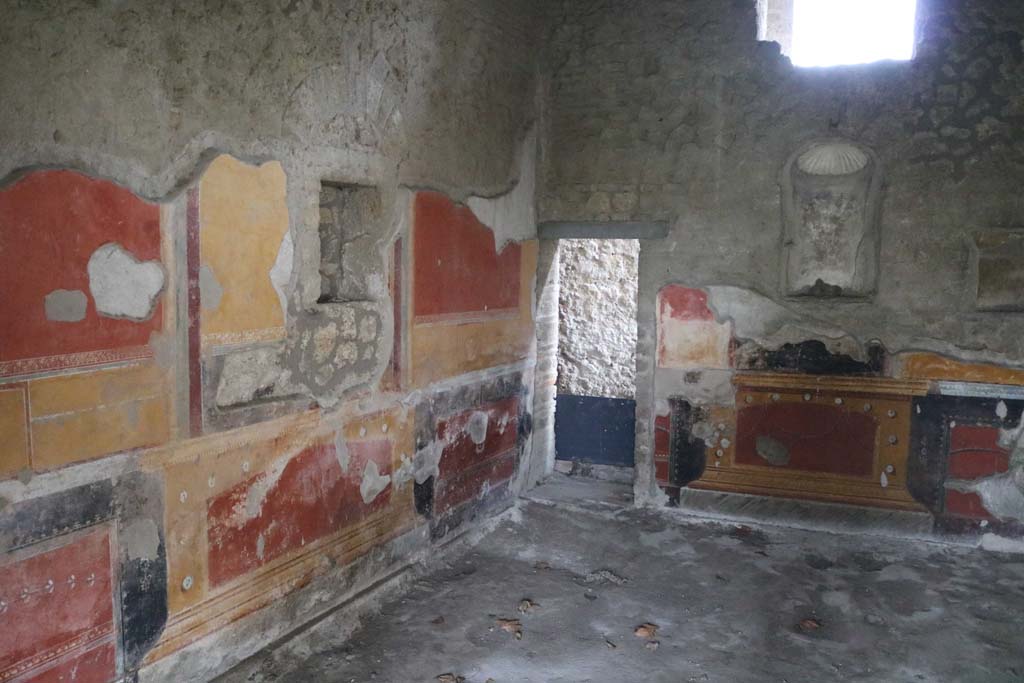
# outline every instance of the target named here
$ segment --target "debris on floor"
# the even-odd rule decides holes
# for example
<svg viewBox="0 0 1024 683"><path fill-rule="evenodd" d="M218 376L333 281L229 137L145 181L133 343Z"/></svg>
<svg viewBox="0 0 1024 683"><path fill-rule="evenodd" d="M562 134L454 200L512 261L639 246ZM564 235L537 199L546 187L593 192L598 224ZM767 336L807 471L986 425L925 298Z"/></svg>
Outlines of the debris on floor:
<svg viewBox="0 0 1024 683"><path fill-rule="evenodd" d="M601 569L587 573L583 580L586 584L604 584L623 585L627 583L627 579L608 569Z"/></svg>
<svg viewBox="0 0 1024 683"><path fill-rule="evenodd" d="M523 635L522 625L519 619L512 619L500 618L496 620L500 629L514 635L517 640L521 640Z"/></svg>
<svg viewBox="0 0 1024 683"><path fill-rule="evenodd" d="M519 612L524 614L529 613L539 606L538 604L529 599L522 599L517 608Z"/></svg>
<svg viewBox="0 0 1024 683"><path fill-rule="evenodd" d="M754 683L787 681L1024 682L1020 619L1024 611L1024 563L1020 558L940 543L908 543L905 539L752 526L733 537L734 525L686 518L673 512L624 509L605 514L550 504L524 503L521 522L501 525L448 566L417 581L400 599L390 600L352 632L343 619L330 618L225 677L217 683L460 683L486 683L609 682L613 681ZM583 583L586 575L598 576L601 568L629 581ZM516 609L525 599L539 606L525 613Z"/></svg>
<svg viewBox="0 0 1024 683"><path fill-rule="evenodd" d="M801 632L809 632L814 631L822 627L822 623L816 618L805 618L799 622L798 627Z"/></svg>
<svg viewBox="0 0 1024 683"><path fill-rule="evenodd" d="M643 623L635 628L634 635L640 638L645 638L649 639L655 637L659 628L658 625L651 623Z"/></svg>

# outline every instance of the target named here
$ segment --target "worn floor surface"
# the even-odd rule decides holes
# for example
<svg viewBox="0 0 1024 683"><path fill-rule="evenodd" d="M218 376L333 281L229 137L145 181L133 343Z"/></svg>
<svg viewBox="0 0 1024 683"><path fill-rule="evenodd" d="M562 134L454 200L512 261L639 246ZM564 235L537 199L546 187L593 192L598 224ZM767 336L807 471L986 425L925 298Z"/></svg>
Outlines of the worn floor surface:
<svg viewBox="0 0 1024 683"><path fill-rule="evenodd" d="M630 509L622 505L623 489L613 484L561 480L540 489L480 544L417 583L409 593L389 603L350 634L325 621L287 643L266 652L224 677L224 682L424 682L465 678L465 682L746 682L869 681L985 683L1024 681L1024 557L920 541L689 520L677 514ZM656 624L656 632L639 638L634 631L643 623ZM519 619L521 638L517 640L515 623L501 629L498 619Z"/></svg>

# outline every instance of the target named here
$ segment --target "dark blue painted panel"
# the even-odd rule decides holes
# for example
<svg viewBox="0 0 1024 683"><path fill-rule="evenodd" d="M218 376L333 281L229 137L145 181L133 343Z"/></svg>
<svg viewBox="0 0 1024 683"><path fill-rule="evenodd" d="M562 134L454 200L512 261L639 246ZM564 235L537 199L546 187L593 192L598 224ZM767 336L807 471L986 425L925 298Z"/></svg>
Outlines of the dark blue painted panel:
<svg viewBox="0 0 1024 683"><path fill-rule="evenodd" d="M556 441L556 457L561 460L568 460L596 464L633 467L634 461L635 420L635 400L567 395L558 395L556 399L555 437Z"/></svg>

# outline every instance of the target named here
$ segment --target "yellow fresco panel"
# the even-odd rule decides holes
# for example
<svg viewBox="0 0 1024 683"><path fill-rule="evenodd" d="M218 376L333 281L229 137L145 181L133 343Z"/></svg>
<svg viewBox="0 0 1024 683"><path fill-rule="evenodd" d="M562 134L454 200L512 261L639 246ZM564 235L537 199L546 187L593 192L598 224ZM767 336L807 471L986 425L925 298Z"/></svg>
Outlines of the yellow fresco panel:
<svg viewBox="0 0 1024 683"><path fill-rule="evenodd" d="M130 449L167 443L170 436L170 414L166 372L153 363L35 380L29 383L32 445L32 465L34 469L45 470Z"/></svg>
<svg viewBox="0 0 1024 683"><path fill-rule="evenodd" d="M410 334L411 358L411 381L414 386L423 386L432 382L487 368L513 363L526 357L533 341L532 302L536 272L538 247L537 240L522 242L519 313L516 317L479 322L443 324L412 325Z"/></svg>
<svg viewBox="0 0 1024 683"><path fill-rule="evenodd" d="M28 436L26 418L26 405L24 385L15 385L11 386L0 386L0 478L7 478L30 466Z"/></svg>
<svg viewBox="0 0 1024 683"><path fill-rule="evenodd" d="M269 162L259 166L250 166L226 154L213 161L200 180L200 264L210 271L222 291L219 303L215 308L205 301L201 313L202 344L205 348L283 338L285 321L279 298L269 275L289 226L286 198L286 177L280 162Z"/></svg>
<svg viewBox="0 0 1024 683"><path fill-rule="evenodd" d="M995 384L1024 385L1024 370L1008 368L989 364L958 361L934 353L906 353L897 358L900 367L899 376L910 379L941 380L988 383Z"/></svg>
<svg viewBox="0 0 1024 683"><path fill-rule="evenodd" d="M129 366L75 374L55 376L31 381L30 388L32 415L34 419L52 415L92 409L99 406L121 403L162 394L166 391L165 377L167 373L153 362Z"/></svg>
<svg viewBox="0 0 1024 683"><path fill-rule="evenodd" d="M32 424L33 453L32 458L34 469L45 470L130 449L154 445L167 441L169 432L167 400L163 396L38 420L34 418Z"/></svg>

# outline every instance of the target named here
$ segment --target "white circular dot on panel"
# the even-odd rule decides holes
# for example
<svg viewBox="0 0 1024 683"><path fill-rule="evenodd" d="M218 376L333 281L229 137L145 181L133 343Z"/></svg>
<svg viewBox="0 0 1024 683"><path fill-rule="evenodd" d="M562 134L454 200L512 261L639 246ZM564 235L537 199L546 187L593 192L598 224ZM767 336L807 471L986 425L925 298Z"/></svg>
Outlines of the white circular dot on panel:
<svg viewBox="0 0 1024 683"><path fill-rule="evenodd" d="M244 473L248 473L251 469L251 465L249 461L244 461L242 465L242 470Z"/></svg>
<svg viewBox="0 0 1024 683"><path fill-rule="evenodd" d="M359 436L361 437L365 437L367 432L366 428L364 427L360 427L359 432Z"/></svg>
<svg viewBox="0 0 1024 683"><path fill-rule="evenodd" d="M751 395L747 395L745 398L745 402L748 403L748 404L753 402L753 398Z"/></svg>
<svg viewBox="0 0 1024 683"><path fill-rule="evenodd" d="M188 495L187 491L183 490L179 493L179 500L181 503L185 503L188 499Z"/></svg>
<svg viewBox="0 0 1024 683"><path fill-rule="evenodd" d="M898 440L897 436L891 434L888 438L888 442L891 446L897 444Z"/></svg>
<svg viewBox="0 0 1024 683"><path fill-rule="evenodd" d="M211 474L208 478L208 487L210 488L214 488L216 483L215 477Z"/></svg>
<svg viewBox="0 0 1024 683"><path fill-rule="evenodd" d="M887 412L887 416L890 418L895 418L897 414L897 412L893 409L889 409Z"/></svg>
<svg viewBox="0 0 1024 683"><path fill-rule="evenodd" d="M715 454L717 458L721 458L722 457L724 453L722 449L717 449Z"/></svg>
<svg viewBox="0 0 1024 683"><path fill-rule="evenodd" d="M893 465L890 464L885 466L885 471L890 474L894 473L895 469Z"/></svg>
<svg viewBox="0 0 1024 683"><path fill-rule="evenodd" d="M774 401L779 401L781 397L778 393L773 393L771 396L771 400Z"/></svg>
<svg viewBox="0 0 1024 683"><path fill-rule="evenodd" d="M723 448L727 448L731 445L731 441L727 438L723 438L722 440L721 438L720 444Z"/></svg>
<svg viewBox="0 0 1024 683"><path fill-rule="evenodd" d="M803 396L803 400L806 401L810 401L812 397L811 394L807 393L806 392Z"/></svg>
<svg viewBox="0 0 1024 683"><path fill-rule="evenodd" d="M864 403L863 408L864 412L869 412L873 409L870 403Z"/></svg>
<svg viewBox="0 0 1024 683"><path fill-rule="evenodd" d="M844 401L845 400L839 397L834 398L834 403L837 405L843 405Z"/></svg>
<svg viewBox="0 0 1024 683"><path fill-rule="evenodd" d="M382 433L387 433L389 429L389 427L387 423L386 422L381 425L381 429Z"/></svg>
<svg viewBox="0 0 1024 683"><path fill-rule="evenodd" d="M187 591L191 589L193 585L194 581L192 576L188 574L183 580L181 586L182 586L182 590Z"/></svg>

